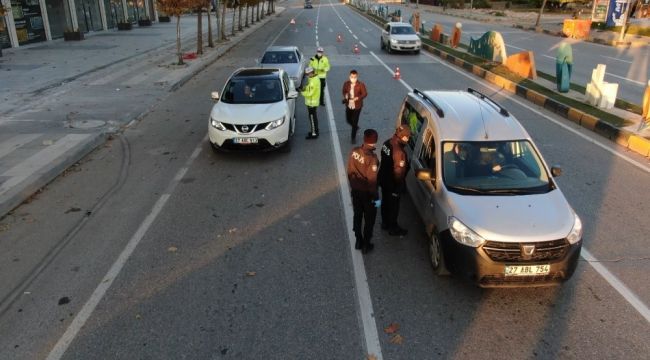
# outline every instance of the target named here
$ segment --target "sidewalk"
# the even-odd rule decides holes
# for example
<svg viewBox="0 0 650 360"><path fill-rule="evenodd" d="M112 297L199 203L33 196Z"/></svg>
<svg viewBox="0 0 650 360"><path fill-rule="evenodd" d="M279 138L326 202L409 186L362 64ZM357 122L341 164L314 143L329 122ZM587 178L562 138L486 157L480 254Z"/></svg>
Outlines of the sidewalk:
<svg viewBox="0 0 650 360"><path fill-rule="evenodd" d="M448 8L444 10L440 6L419 5L418 10L462 18L514 27L526 30L535 31L534 25L539 14L535 12L524 12L508 10L484 9L452 9ZM544 13L541 18L540 25L542 32L551 35L562 37L563 20L571 18L571 13L565 13L561 14L553 13ZM601 44L614 46L614 43L618 41L620 34L612 31L604 31L592 29L588 41ZM626 34L623 41L633 47L647 46L650 45L650 37L637 35ZM404 9L409 9L409 13L417 9L414 4L407 5L389 4L390 8L397 7L403 8L402 13L404 13ZM644 26L650 27L650 19L632 19L630 24L640 24ZM586 18L584 15L580 18Z"/></svg>
<svg viewBox="0 0 650 360"><path fill-rule="evenodd" d="M119 130L133 121L141 118L153 107L196 74L207 67L239 42L265 23L281 15L285 9L276 4L276 14L268 16L222 43L216 42L216 30L214 25L215 48L207 48L207 22L204 15L204 54L194 60L187 60L184 66L175 65L176 30L175 23L157 23L152 26L128 31L113 31L94 34L79 42L58 41L5 50L0 61L0 157L0 218L105 141L106 136ZM195 14L181 19L182 48L184 53L196 51L196 36L197 20ZM226 34L230 32L232 16L226 16Z"/></svg>

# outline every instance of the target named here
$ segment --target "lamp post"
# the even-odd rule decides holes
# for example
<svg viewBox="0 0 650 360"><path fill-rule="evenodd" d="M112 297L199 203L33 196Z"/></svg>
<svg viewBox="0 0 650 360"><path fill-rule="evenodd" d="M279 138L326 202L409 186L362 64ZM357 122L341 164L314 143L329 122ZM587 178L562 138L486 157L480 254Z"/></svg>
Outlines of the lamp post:
<svg viewBox="0 0 650 360"><path fill-rule="evenodd" d="M627 3L625 14L622 22L621 29L619 36L619 42L625 41L624 40L626 26L628 22L628 18L630 13L631 3L632 2L628 0Z"/></svg>

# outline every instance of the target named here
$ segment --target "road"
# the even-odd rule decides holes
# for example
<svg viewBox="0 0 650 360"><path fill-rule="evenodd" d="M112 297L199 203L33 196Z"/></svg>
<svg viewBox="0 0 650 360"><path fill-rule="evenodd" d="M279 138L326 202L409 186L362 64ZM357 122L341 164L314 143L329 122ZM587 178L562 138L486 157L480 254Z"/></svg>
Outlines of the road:
<svg viewBox="0 0 650 360"><path fill-rule="evenodd" d="M650 210L650 163L538 108L533 107L427 55L387 55L378 48L379 29L342 4L324 1L307 11L295 0L293 6L171 95L142 120L101 147L0 222L0 359L117 359L295 359L364 359L368 350L384 359L481 358L613 358L643 359L650 351L648 304L650 300L646 215ZM455 277L434 277L427 259L426 236L409 198L402 202L401 223L411 231L403 238L390 237L376 226L375 251L363 257L351 249L346 214L350 210L338 170L352 146L338 90L351 68L357 68L370 93L361 116L362 127L375 127L383 140L392 134L395 117L408 86L425 89L473 87L492 95L520 120L538 144L547 162L563 166L560 187L585 224L583 257L572 280L559 287L523 289L482 289ZM313 142L303 139L308 127L302 99L297 107L297 129L291 153L214 154L205 140L211 90L219 90L235 68L254 65L254 60L270 43L299 45L305 54L313 54L317 45L323 46L333 66L328 77L328 106L320 108L321 137ZM400 324L401 345L382 330L392 323ZM403 82L394 80L388 70L400 66ZM351 51L355 41L362 45L359 56ZM337 31L347 31L342 43L336 41ZM290 18L296 18L296 27L288 26Z"/></svg>
<svg viewBox="0 0 650 360"><path fill-rule="evenodd" d="M467 19L463 19L420 11L422 20L426 21L426 27L431 28L434 23L442 25L446 33L450 33L457 21L462 23L462 43L469 44L471 37L475 39L480 37L486 32L491 30L500 32L506 44L508 55L523 51L533 51L535 55L535 64L538 70L555 76L555 66L557 50L559 45L566 42L572 45L574 60L572 82L584 86L591 80L592 71L599 64L606 64L606 70L605 81L619 84L618 97L635 104L641 104L644 91L650 79L648 60L650 56L650 47L624 48L618 48L587 42L559 37L517 29L499 24L481 22ZM412 7L402 7L403 18L407 20L416 9Z"/></svg>

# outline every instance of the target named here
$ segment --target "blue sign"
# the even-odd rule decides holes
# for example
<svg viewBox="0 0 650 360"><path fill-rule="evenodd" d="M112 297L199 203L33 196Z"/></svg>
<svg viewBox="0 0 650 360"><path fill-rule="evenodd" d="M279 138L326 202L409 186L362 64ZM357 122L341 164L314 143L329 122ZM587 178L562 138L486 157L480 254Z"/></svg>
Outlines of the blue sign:
<svg viewBox="0 0 650 360"><path fill-rule="evenodd" d="M610 4L609 11L607 18L607 26L622 26L625 21L625 15L628 4L629 6L628 0L611 0Z"/></svg>

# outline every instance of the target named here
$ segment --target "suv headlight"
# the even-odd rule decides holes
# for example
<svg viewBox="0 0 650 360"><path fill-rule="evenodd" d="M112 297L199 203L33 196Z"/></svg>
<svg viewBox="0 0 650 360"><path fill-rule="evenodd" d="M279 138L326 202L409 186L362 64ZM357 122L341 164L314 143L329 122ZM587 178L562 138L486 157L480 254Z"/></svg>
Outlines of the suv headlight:
<svg viewBox="0 0 650 360"><path fill-rule="evenodd" d="M567 238L570 244L574 244L580 241L582 237L583 232L583 228L582 223L578 215L574 213L574 224L572 229Z"/></svg>
<svg viewBox="0 0 650 360"><path fill-rule="evenodd" d="M285 117L280 118L280 119L269 122L265 129L268 130L272 130L277 128L283 125L285 121Z"/></svg>
<svg viewBox="0 0 650 360"><path fill-rule="evenodd" d="M454 239L462 244L473 247L477 247L483 244L486 240L466 226L452 215L448 220L448 224L450 229L451 234Z"/></svg>
<svg viewBox="0 0 650 360"><path fill-rule="evenodd" d="M227 130L225 126L220 122L212 118L211 117L210 122L211 126L216 129L222 131L223 131Z"/></svg>
<svg viewBox="0 0 650 360"><path fill-rule="evenodd" d="M390 42L393 44L397 44L398 42L398 40L394 39L390 39Z"/></svg>

